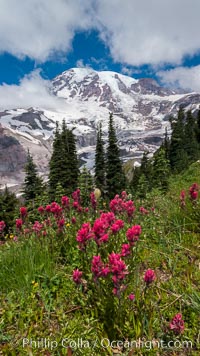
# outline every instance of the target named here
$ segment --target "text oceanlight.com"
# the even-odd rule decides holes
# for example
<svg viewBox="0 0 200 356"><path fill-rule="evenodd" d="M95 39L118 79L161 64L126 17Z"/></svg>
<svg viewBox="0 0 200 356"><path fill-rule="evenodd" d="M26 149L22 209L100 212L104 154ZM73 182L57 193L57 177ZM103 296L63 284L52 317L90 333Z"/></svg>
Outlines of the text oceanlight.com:
<svg viewBox="0 0 200 356"><path fill-rule="evenodd" d="M62 347L67 349L70 348L74 350L82 348L83 349L94 349L97 347L101 347L104 349L110 348L127 349L141 349L139 348L148 349L158 348L165 349L175 349L173 348L180 349L184 348L192 349L192 342L189 340L185 341L173 340L167 342L162 340L147 340L145 341L140 339L136 340L127 341L117 340L112 340L112 341L107 338L103 338L102 340L86 340L81 338L75 339L64 338L59 341L54 340L47 338L35 339L31 339L25 338L22 340L23 348L28 346L34 349L43 349L43 348L51 350L55 349L61 346Z"/></svg>

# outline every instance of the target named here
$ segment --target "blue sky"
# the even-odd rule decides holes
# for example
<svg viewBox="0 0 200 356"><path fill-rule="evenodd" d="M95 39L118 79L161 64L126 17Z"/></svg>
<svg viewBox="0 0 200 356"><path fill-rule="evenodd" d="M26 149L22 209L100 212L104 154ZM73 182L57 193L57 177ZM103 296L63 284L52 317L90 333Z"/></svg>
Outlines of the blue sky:
<svg viewBox="0 0 200 356"><path fill-rule="evenodd" d="M73 67L82 66L89 66L96 70L107 70L114 71L130 75L136 78L147 77L151 77L155 76L155 71L150 68L150 66L146 65L136 67L113 61L109 48L99 37L99 33L94 30L92 31L85 31L76 33L72 42L72 49L60 58L60 57L45 61L44 63L38 63L34 60L27 57L22 59L16 57L7 52L0 55L0 84L4 83L9 84L19 84L20 81L24 76L37 68L41 69L41 75L46 79L51 79L62 72Z"/></svg>
<svg viewBox="0 0 200 356"><path fill-rule="evenodd" d="M172 87L176 86L187 90L200 92L200 37L199 22L200 0L170 0L166 1L154 0L92 0L58 0L54 1L38 0L19 0L0 0L1 9L0 14L0 108L4 107L8 97L12 105L12 97L26 97L26 92L37 92L39 82L40 90L47 89L48 81L68 68L89 66L97 70L113 70L136 78L149 77L157 79L160 84Z"/></svg>

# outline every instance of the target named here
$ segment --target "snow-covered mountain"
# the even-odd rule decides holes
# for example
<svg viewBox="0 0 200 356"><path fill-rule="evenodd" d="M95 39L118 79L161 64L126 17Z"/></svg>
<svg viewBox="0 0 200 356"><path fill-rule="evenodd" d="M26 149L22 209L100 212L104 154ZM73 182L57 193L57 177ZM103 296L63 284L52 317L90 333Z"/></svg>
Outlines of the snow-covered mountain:
<svg viewBox="0 0 200 356"><path fill-rule="evenodd" d="M95 149L96 129L99 123L102 122L103 133L106 141L109 112L113 113L123 161L133 158L137 160L146 148L152 153L160 144L166 127L169 127L169 116L176 113L180 105L188 109L196 110L200 103L200 93L187 93L160 87L155 80L148 78L138 80L121 74L109 71L98 72L88 68L74 68L64 72L55 78L52 82L51 94L53 98L57 98L57 106L53 109L41 108L17 109L0 111L0 170L1 184L9 183L10 185L23 182L24 174L22 169L28 147L42 175L47 176L48 162L51 154L53 134L56 121L61 122L64 118L70 129L75 127L74 132L77 138L77 147L82 163L86 163L89 168L93 167ZM4 139L10 136L14 139ZM9 151L9 157L6 156Z"/></svg>

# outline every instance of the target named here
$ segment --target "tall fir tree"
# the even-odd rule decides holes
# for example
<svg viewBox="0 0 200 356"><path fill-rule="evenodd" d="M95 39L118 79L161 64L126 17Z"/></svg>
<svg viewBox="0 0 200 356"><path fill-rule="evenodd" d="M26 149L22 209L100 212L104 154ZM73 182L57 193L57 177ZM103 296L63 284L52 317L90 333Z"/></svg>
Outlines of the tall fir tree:
<svg viewBox="0 0 200 356"><path fill-rule="evenodd" d="M105 155L103 143L102 134L102 128L101 123L97 131L96 149L95 154L95 183L96 187L100 189L102 193L104 193L106 188L106 174L105 169L106 171L105 160Z"/></svg>
<svg viewBox="0 0 200 356"><path fill-rule="evenodd" d="M68 130L68 155L69 159L68 160L70 168L71 173L70 176L70 182L69 187L66 187L70 192L74 191L77 187L78 179L80 173L79 168L79 162L77 154L76 143L75 134L74 136L73 129L72 130Z"/></svg>
<svg viewBox="0 0 200 356"><path fill-rule="evenodd" d="M136 195L137 188L139 183L139 180L141 175L140 166L137 166L133 167L133 177L130 183L130 189L133 195Z"/></svg>
<svg viewBox="0 0 200 356"><path fill-rule="evenodd" d="M170 166L169 161L166 157L166 153L164 148L161 146L155 153L153 157L153 161L152 168L153 172L152 173L152 187L154 187L163 190L161 191L165 191L168 189L168 185L170 172Z"/></svg>
<svg viewBox="0 0 200 356"><path fill-rule="evenodd" d="M142 198L144 198L149 191L151 190L152 186L152 166L150 158L148 157L149 153L148 151L144 151L141 161L141 163L140 167L136 167L134 177L133 175L132 187L134 187L135 192L132 194L136 193L136 195Z"/></svg>
<svg viewBox="0 0 200 356"><path fill-rule="evenodd" d="M200 149L200 110L199 108L197 115L196 130L196 137L199 147L199 151Z"/></svg>
<svg viewBox="0 0 200 356"><path fill-rule="evenodd" d="M81 205L86 206L84 207L88 206L88 205L90 201L90 194L93 190L94 189L94 185L93 178L89 170L84 166L79 176L78 181L78 186L80 190L81 194Z"/></svg>
<svg viewBox="0 0 200 356"><path fill-rule="evenodd" d="M111 113L109 118L108 137L108 143L106 159L106 177L107 191L107 195L111 198L125 189L126 184L126 180L125 175L122 168L122 163L120 159L120 154L119 147L118 147L116 134L113 122L113 116Z"/></svg>
<svg viewBox="0 0 200 356"><path fill-rule="evenodd" d="M169 137L167 128L166 127L165 132L164 139L161 146L164 150L165 154L165 158L169 161L170 144L170 139Z"/></svg>
<svg viewBox="0 0 200 356"><path fill-rule="evenodd" d="M19 202L14 193L10 192L6 186L4 190L2 191L0 191L0 222L2 219L5 223L6 224L5 231L6 234L13 230L12 229L15 223L15 217L16 211L18 211Z"/></svg>
<svg viewBox="0 0 200 356"><path fill-rule="evenodd" d="M188 162L191 163L195 161L199 158L199 147L196 134L197 130L197 125L195 117L192 115L191 111L188 111L186 115L185 125L184 138L184 148L188 158Z"/></svg>
<svg viewBox="0 0 200 356"><path fill-rule="evenodd" d="M144 174L146 178L149 183L149 187L150 187L150 183L152 170L152 167L150 158L148 157L149 155L149 151L144 151L141 161L141 164L140 168L141 174Z"/></svg>
<svg viewBox="0 0 200 356"><path fill-rule="evenodd" d="M27 161L27 162L25 166L25 178L22 193L23 191L23 196L26 202L28 202L35 199L37 195L41 194L43 190L43 185L42 180L39 176L37 170L37 168L29 151L28 150Z"/></svg>
<svg viewBox="0 0 200 356"><path fill-rule="evenodd" d="M184 127L185 121L185 115L184 111L182 107L180 107L176 120L173 118L170 119L172 130L170 146L169 151L169 159L171 168L173 172L178 173L188 166L188 159L187 154L184 149L185 137Z"/></svg>
<svg viewBox="0 0 200 356"><path fill-rule="evenodd" d="M54 139L53 144L53 151L50 162L49 183L49 190L51 199L54 199L57 187L57 185L61 185L65 192L69 194L77 188L77 184L79 172L79 164L76 149L76 144L75 137L72 130L68 129L64 120L63 119L62 127L62 131L59 130L58 123L56 125L56 130Z"/></svg>
<svg viewBox="0 0 200 356"><path fill-rule="evenodd" d="M63 163L63 146L61 134L59 129L58 122L56 124L56 129L53 142L53 150L51 158L49 164L49 191L50 199L55 199L55 195L57 186L58 183L63 184L63 168L64 170Z"/></svg>

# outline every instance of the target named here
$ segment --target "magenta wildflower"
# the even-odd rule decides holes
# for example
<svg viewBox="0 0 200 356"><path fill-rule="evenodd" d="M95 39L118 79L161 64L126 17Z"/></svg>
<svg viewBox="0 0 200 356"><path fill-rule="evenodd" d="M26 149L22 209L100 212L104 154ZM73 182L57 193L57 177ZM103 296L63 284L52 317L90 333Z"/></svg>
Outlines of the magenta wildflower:
<svg viewBox="0 0 200 356"><path fill-rule="evenodd" d="M65 219L63 218L61 219L60 219L57 221L57 225L60 230L62 230L65 224Z"/></svg>
<svg viewBox="0 0 200 356"><path fill-rule="evenodd" d="M131 200L130 200L124 203L124 210L126 211L128 218L132 218L134 211L135 213L136 207L135 209L134 202Z"/></svg>
<svg viewBox="0 0 200 356"><path fill-rule="evenodd" d="M133 245L137 240L138 242L139 237L141 233L142 232L141 227L140 225L136 225L134 226L133 226L127 230L126 235L129 242L130 240L130 244Z"/></svg>
<svg viewBox="0 0 200 356"><path fill-rule="evenodd" d="M82 226L80 230L78 230L76 238L80 250L85 251L86 246L87 242L93 235L92 235L90 223L89 222L87 223L82 224Z"/></svg>
<svg viewBox="0 0 200 356"><path fill-rule="evenodd" d="M132 292L128 297L129 300L133 301L135 298L135 296Z"/></svg>
<svg viewBox="0 0 200 356"><path fill-rule="evenodd" d="M130 255L131 252L130 249L131 246L128 244L123 244L121 248L121 255L122 257L126 257L126 256Z"/></svg>
<svg viewBox="0 0 200 356"><path fill-rule="evenodd" d="M122 282L125 278L128 273L126 264L125 263L121 258L121 255L113 252L108 256L109 260L109 264L110 270L112 274L112 280L114 284L114 287L118 289L118 291L121 287L121 284Z"/></svg>
<svg viewBox="0 0 200 356"><path fill-rule="evenodd" d="M40 214L43 214L45 212L45 208L43 206L39 206L38 209L37 209Z"/></svg>
<svg viewBox="0 0 200 356"><path fill-rule="evenodd" d="M45 210L47 213L50 212L51 212L51 205L46 205Z"/></svg>
<svg viewBox="0 0 200 356"><path fill-rule="evenodd" d="M122 200L126 201L127 197L127 195L126 191L122 191L121 194L121 196Z"/></svg>
<svg viewBox="0 0 200 356"><path fill-rule="evenodd" d="M193 183L191 187L189 188L189 192L191 200L195 201L198 197L198 193L199 187L197 183Z"/></svg>
<svg viewBox="0 0 200 356"><path fill-rule="evenodd" d="M23 224L23 223L22 219L16 219L16 227L17 229L21 229Z"/></svg>
<svg viewBox="0 0 200 356"><path fill-rule="evenodd" d="M156 278L155 272L151 269L148 269L145 273L144 277L144 281L145 281L147 285L151 284Z"/></svg>
<svg viewBox="0 0 200 356"><path fill-rule="evenodd" d="M141 214L146 215L150 212L142 206L139 208Z"/></svg>
<svg viewBox="0 0 200 356"><path fill-rule="evenodd" d="M82 282L82 278L83 272L78 269L75 269L73 272L73 277L72 275L73 281L77 284L81 284Z"/></svg>
<svg viewBox="0 0 200 356"><path fill-rule="evenodd" d="M4 228L5 230L6 225L4 221L2 221L4 220L0 221L0 232L3 232Z"/></svg>
<svg viewBox="0 0 200 356"><path fill-rule="evenodd" d="M43 227L43 224L42 224L37 221L35 221L33 226L32 229L35 233L39 234Z"/></svg>
<svg viewBox="0 0 200 356"><path fill-rule="evenodd" d="M76 217L73 216L71 219L72 224L76 224Z"/></svg>
<svg viewBox="0 0 200 356"><path fill-rule="evenodd" d="M109 273L110 271L109 267L102 262L101 257L100 255L96 256L93 256L91 270L94 276L95 282L98 278L102 277L106 277Z"/></svg>
<svg viewBox="0 0 200 356"><path fill-rule="evenodd" d="M52 202L51 205L51 211L54 215L55 217L59 217L62 213L62 209L58 203L54 202Z"/></svg>
<svg viewBox="0 0 200 356"><path fill-rule="evenodd" d="M78 189L72 193L72 199L73 197L74 202L78 202L80 205L80 189Z"/></svg>
<svg viewBox="0 0 200 356"><path fill-rule="evenodd" d="M20 207L20 214L22 218L25 218L27 214L27 208L25 207Z"/></svg>
<svg viewBox="0 0 200 356"><path fill-rule="evenodd" d="M179 334L183 333L184 329L184 319L183 321L182 316L179 312L178 314L176 314L170 323L170 329L173 330L175 334Z"/></svg>
<svg viewBox="0 0 200 356"><path fill-rule="evenodd" d="M61 203L63 207L68 209L70 206L70 201L69 197L65 196L62 196L61 201Z"/></svg>
<svg viewBox="0 0 200 356"><path fill-rule="evenodd" d="M111 227L111 231L115 234L119 231L124 227L124 221L122 220L116 220L115 222Z"/></svg>

